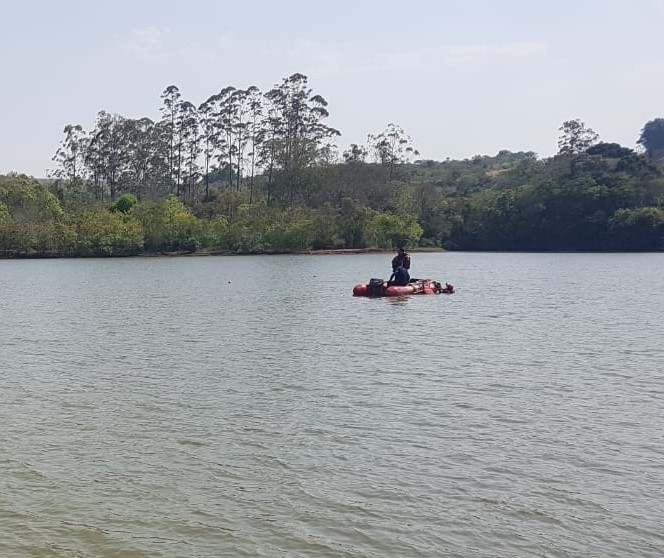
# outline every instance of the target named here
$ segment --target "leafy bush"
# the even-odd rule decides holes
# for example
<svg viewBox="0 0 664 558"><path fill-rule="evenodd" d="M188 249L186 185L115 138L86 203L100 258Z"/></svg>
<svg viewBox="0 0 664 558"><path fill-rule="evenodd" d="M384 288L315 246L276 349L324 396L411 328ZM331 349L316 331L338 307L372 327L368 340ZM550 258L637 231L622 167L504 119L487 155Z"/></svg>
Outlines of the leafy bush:
<svg viewBox="0 0 664 558"><path fill-rule="evenodd" d="M404 218L391 214L378 214L373 217L368 225L368 237L374 246L387 249L397 246L417 246L422 235L422 229L415 219Z"/></svg>
<svg viewBox="0 0 664 558"><path fill-rule="evenodd" d="M141 254L143 247L143 229L138 221L122 214L98 208L79 215L73 220L76 233L76 239L73 251L73 255L84 256L125 256Z"/></svg>
<svg viewBox="0 0 664 558"><path fill-rule="evenodd" d="M138 201L136 197L132 194L128 193L121 196L111 207L111 211L117 211L121 213L126 214L135 206Z"/></svg>

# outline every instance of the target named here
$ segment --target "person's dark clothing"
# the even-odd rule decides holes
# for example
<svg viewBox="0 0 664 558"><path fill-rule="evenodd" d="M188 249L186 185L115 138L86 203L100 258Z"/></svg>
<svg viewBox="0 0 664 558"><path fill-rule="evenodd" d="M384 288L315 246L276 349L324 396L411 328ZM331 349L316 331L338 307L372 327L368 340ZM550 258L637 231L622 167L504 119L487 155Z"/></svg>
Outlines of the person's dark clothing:
<svg viewBox="0 0 664 558"><path fill-rule="evenodd" d="M392 267L393 271L399 267L403 267L404 269L409 270L411 265L410 255L406 253L398 253L392 260Z"/></svg>
<svg viewBox="0 0 664 558"><path fill-rule="evenodd" d="M410 281L410 276L407 270L403 267L397 267L394 271L388 283L392 285L401 286L408 285Z"/></svg>

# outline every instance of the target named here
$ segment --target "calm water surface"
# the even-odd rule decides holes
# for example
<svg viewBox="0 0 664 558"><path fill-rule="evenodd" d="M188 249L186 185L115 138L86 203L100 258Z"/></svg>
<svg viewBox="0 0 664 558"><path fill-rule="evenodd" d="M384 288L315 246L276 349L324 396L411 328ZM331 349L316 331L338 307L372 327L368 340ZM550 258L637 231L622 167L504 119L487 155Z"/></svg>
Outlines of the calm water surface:
<svg viewBox="0 0 664 558"><path fill-rule="evenodd" d="M210 557L221 556L384 557L662 557L664 547L664 255L452 254L415 254L413 274L450 281L458 287L456 295L372 300L352 298L352 285L389 274L390 255L306 256L96 260L0 261L0 557Z"/></svg>

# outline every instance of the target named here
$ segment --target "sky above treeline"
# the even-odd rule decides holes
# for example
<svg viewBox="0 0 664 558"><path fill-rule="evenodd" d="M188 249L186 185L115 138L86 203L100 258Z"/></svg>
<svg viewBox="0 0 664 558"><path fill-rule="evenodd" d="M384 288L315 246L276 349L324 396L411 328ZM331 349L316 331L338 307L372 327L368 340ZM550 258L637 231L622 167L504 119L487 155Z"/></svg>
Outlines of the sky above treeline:
<svg viewBox="0 0 664 558"><path fill-rule="evenodd" d="M500 149L534 151L544 158L555 153L561 122L579 117L605 140L633 147L645 122L664 115L664 0L564 0L535 2L531 0L433 0L408 2L387 0L282 1L120 0L113 2L27 0L3 3L0 42L0 173L15 171L45 177L67 124L79 124L90 131L100 109L132 118L159 118L160 94L168 85L177 84L184 98L197 105L228 85L243 89L253 84L265 91L296 71L308 75L311 88L329 101L329 124L341 131L340 151L352 143L366 143L367 134L381 132L391 121L400 125L412 138L423 159L467 158L477 154L495 155Z"/></svg>

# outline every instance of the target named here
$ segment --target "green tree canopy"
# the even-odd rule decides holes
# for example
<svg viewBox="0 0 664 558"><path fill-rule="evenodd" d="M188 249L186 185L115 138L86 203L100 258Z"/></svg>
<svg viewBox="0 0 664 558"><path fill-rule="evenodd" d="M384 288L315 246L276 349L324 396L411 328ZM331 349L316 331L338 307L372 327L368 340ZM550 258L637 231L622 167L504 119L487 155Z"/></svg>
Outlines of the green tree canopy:
<svg viewBox="0 0 664 558"><path fill-rule="evenodd" d="M646 123L643 128L637 143L644 147L648 156L654 159L658 159L664 156L664 118L656 118Z"/></svg>
<svg viewBox="0 0 664 558"><path fill-rule="evenodd" d="M599 141L599 136L595 131L590 128L586 127L585 123L578 119L565 121L559 129L561 133L558 143L559 155L573 155L582 153Z"/></svg>

